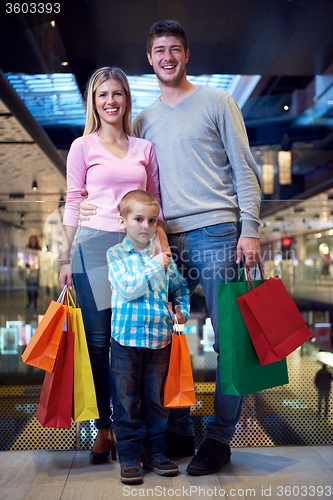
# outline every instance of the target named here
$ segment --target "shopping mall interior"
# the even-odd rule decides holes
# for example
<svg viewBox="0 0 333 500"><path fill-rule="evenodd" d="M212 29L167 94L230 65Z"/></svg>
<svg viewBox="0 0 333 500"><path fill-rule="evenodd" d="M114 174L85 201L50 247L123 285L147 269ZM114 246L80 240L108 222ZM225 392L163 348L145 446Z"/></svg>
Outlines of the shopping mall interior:
<svg viewBox="0 0 333 500"><path fill-rule="evenodd" d="M333 495L333 391L322 399L313 380L323 365L333 374L333 0L63 0L37 3L39 11L33 13L31 2L6 3L0 18L0 175L0 499L77 499L134 496L180 496L224 498L270 497L292 498L329 497ZM261 172L262 190L260 239L262 260L267 277L280 277L314 336L287 357L289 384L245 395L242 414L231 443L233 460L218 473L196 478L186 475L187 458L177 461L181 474L175 478L164 478L147 471L141 490L124 490L119 481L119 465L112 461L99 466L89 464L88 456L96 435L93 420L72 424L70 429L42 427L35 416L45 372L22 362L21 356L49 305L60 294L58 257L61 251L63 206L66 200L66 157L72 141L83 133L85 119L84 90L89 75L99 66L119 66L127 72L133 97L133 117L159 97L159 87L145 54L145 38L152 23L164 19L175 19L183 25L189 38L190 58L187 67L188 78L193 84L217 87L231 94L241 108L253 156ZM185 329L191 357L197 404L190 409L198 447L202 444L208 420L214 412L213 399L215 386L216 354L212 348L213 333L202 288L198 287L192 296L190 317Z"/></svg>

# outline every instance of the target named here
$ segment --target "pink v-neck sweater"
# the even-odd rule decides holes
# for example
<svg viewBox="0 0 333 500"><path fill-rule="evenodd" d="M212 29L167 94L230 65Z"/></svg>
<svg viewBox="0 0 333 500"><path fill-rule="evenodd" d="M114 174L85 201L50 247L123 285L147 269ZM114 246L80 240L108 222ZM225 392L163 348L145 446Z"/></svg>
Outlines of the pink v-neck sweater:
<svg viewBox="0 0 333 500"><path fill-rule="evenodd" d="M72 144L67 159L67 196L63 224L78 227L79 211L79 204L82 200L81 191L85 186L88 192L87 203L97 206L97 214L90 217L90 221L82 221L82 226L107 231L120 231L117 219L119 215L118 207L121 199L129 191L139 189L148 191L160 201L158 169L154 148L150 141L129 136L129 148L125 157L121 160L107 150L96 132L76 139Z"/></svg>

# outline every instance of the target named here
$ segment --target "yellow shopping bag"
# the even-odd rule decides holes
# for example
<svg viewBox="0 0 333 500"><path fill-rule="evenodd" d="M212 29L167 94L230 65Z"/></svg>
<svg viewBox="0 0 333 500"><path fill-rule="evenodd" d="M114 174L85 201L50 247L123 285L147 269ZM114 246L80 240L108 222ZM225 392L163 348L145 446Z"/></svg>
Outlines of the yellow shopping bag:
<svg viewBox="0 0 333 500"><path fill-rule="evenodd" d="M74 385L73 408L73 420L76 422L99 418L99 414L97 405L95 389L87 343L83 322L81 309L76 307L72 298L69 292L67 292L69 311L69 322L68 329L74 332Z"/></svg>

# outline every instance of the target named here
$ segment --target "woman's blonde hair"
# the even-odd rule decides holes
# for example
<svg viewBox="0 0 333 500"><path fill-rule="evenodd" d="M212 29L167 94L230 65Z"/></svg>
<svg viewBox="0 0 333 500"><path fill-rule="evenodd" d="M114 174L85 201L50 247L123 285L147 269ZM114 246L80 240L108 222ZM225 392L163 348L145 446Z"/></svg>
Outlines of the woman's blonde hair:
<svg viewBox="0 0 333 500"><path fill-rule="evenodd" d="M85 94L86 106L86 122L83 135L87 135L98 130L101 126L101 122L98 114L95 108L95 96L96 90L101 84L110 79L116 80L120 84L121 84L125 92L127 100L127 106L123 118L123 124L124 132L128 135L132 135L131 117L132 111L132 102L129 84L125 73L119 67L104 67L95 71L90 78L88 82Z"/></svg>

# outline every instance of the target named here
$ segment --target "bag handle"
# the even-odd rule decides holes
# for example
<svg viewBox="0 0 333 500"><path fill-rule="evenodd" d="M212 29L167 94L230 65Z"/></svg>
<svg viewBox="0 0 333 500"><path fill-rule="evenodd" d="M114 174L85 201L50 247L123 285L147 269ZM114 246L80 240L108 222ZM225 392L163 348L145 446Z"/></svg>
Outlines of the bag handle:
<svg viewBox="0 0 333 500"><path fill-rule="evenodd" d="M65 285L59 296L57 300L57 302L63 304L64 302L65 297L67 289L67 284L65 284Z"/></svg>
<svg viewBox="0 0 333 500"><path fill-rule="evenodd" d="M67 304L70 306L75 308L76 307L75 304L74 300L68 288L67 288L66 292Z"/></svg>
<svg viewBox="0 0 333 500"><path fill-rule="evenodd" d="M248 289L250 292L250 289L255 289L255 287L253 281L254 281L250 273L250 269L249 266L245 265L246 275L248 285ZM261 262L259 262L253 267L257 267L259 269L260 273L261 281L263 282L267 280L267 277Z"/></svg>
<svg viewBox="0 0 333 500"><path fill-rule="evenodd" d="M174 315L173 332L173 333L177 335L181 335L184 331L184 324L180 324L178 323L178 319L175 313Z"/></svg>

